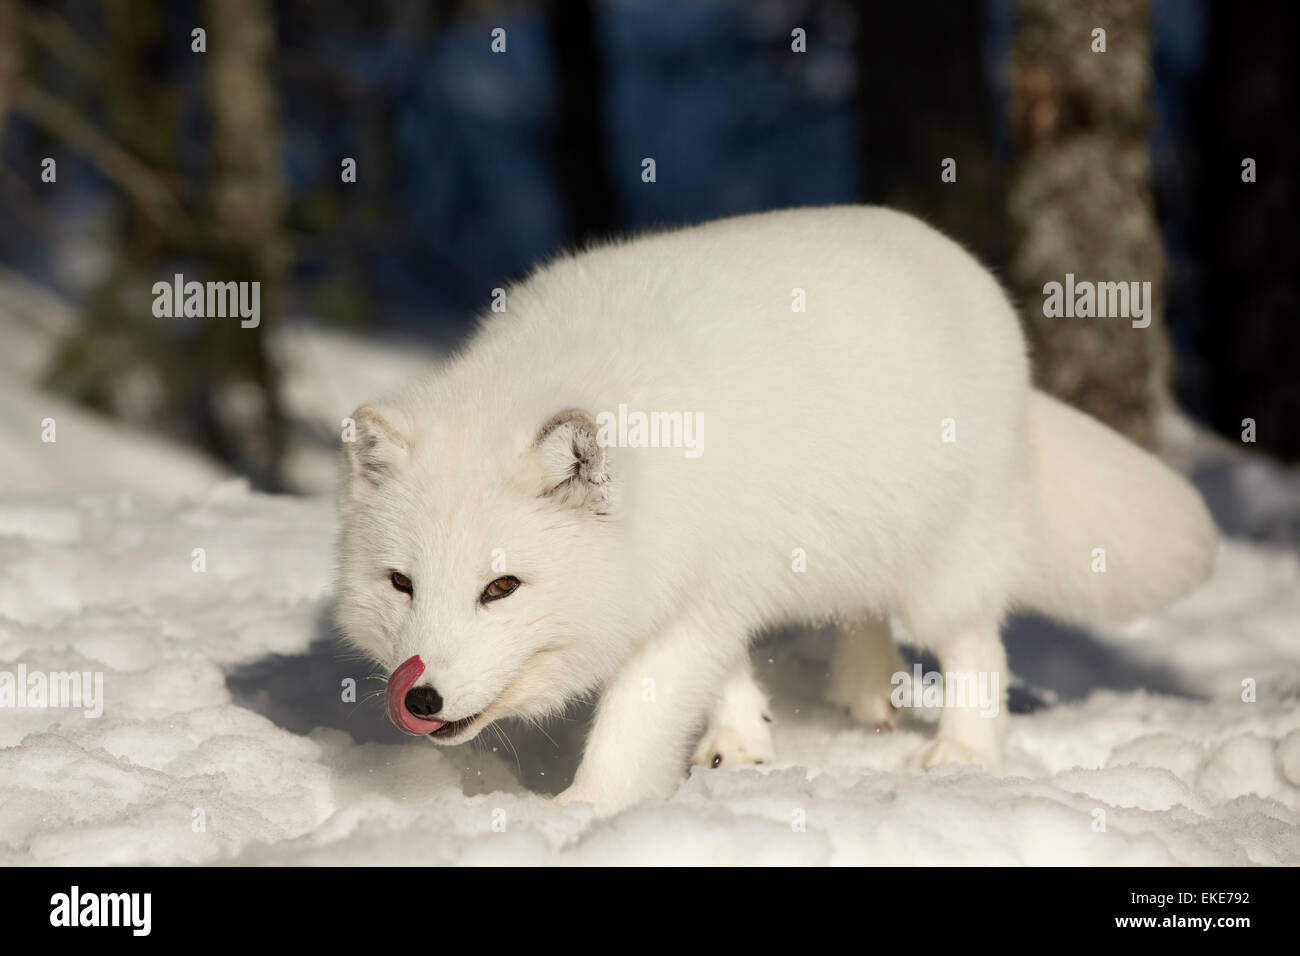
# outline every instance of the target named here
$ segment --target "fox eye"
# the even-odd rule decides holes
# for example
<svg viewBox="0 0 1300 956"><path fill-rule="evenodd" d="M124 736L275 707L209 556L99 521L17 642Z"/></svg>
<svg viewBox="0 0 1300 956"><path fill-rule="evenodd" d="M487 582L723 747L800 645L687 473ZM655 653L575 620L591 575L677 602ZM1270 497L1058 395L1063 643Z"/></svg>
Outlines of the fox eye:
<svg viewBox="0 0 1300 956"><path fill-rule="evenodd" d="M515 591L521 583L518 579L512 576L503 576L491 582L482 593L480 600L484 604L506 597Z"/></svg>
<svg viewBox="0 0 1300 956"><path fill-rule="evenodd" d="M392 571L390 577L391 582L394 588L398 591L409 595L413 595L413 588L411 580L405 575L396 571Z"/></svg>

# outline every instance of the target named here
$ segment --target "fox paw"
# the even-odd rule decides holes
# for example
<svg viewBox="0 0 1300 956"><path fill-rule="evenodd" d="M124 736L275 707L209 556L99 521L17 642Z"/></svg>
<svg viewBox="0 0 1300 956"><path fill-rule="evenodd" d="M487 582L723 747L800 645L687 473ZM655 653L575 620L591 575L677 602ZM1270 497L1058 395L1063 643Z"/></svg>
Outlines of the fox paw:
<svg viewBox="0 0 1300 956"><path fill-rule="evenodd" d="M981 768L990 773L997 774L1001 772L1001 760L999 755L971 745L955 738L940 736L930 743L921 753L920 762L923 769L928 770L943 766L968 765Z"/></svg>
<svg viewBox="0 0 1300 956"><path fill-rule="evenodd" d="M880 731L892 731L896 725L898 711L894 708L888 695L866 692L848 696L827 695L827 699L830 703L847 708L854 719L861 723Z"/></svg>
<svg viewBox="0 0 1300 956"><path fill-rule="evenodd" d="M712 724L698 744L693 760L693 764L716 769L724 766L759 765L774 761L774 749L770 731L762 715L757 715L757 722L741 727Z"/></svg>
<svg viewBox="0 0 1300 956"><path fill-rule="evenodd" d="M774 750L771 733L770 703L747 663L728 680L693 757L693 764L711 768L739 765L765 764L774 761Z"/></svg>

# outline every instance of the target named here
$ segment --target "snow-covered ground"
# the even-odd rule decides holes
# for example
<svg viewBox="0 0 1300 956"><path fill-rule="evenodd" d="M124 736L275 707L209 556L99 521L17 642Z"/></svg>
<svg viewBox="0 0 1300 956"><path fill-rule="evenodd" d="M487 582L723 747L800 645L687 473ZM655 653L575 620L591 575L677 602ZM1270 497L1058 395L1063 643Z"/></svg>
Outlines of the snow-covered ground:
<svg viewBox="0 0 1300 956"><path fill-rule="evenodd" d="M1169 456L1205 489L1226 534L1213 577L1202 589L1160 615L1120 628L1086 631L1039 621L1017 621L1007 639L1017 677L1005 777L958 769L924 774L907 768L930 730L924 713L890 733L875 733L821 702L829 640L814 630L767 637L754 650L759 673L774 691L776 766L693 772L672 799L595 821L586 807L552 808L528 792L560 790L575 764L584 726L582 711L541 731L514 725L453 751L403 736L388 724L370 664L353 659L333 639L327 609L335 516L329 498L256 495L195 455L102 421L36 392L29 383L47 330L0 294L0 672L97 672L103 675L103 716L70 709L0 708L0 864L260 863L1237 864L1300 864L1300 476L1198 433L1177 416L1167 416ZM289 386L291 404L324 435L360 401L394 387L425 359L406 350L365 346L298 326L283 343L297 370ZM302 472L323 487L329 464L318 452L303 452ZM57 444L40 442L40 420L58 420ZM359 701L344 700L347 679L357 680ZM206 571L193 571L196 548L203 549ZM1243 701L1243 682L1254 682L1255 701Z"/></svg>

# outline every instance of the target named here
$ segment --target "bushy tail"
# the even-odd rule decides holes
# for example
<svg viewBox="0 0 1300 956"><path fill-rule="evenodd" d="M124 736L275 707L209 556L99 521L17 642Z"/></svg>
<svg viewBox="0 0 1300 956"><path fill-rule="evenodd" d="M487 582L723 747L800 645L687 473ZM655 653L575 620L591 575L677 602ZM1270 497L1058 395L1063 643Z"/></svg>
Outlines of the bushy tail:
<svg viewBox="0 0 1300 956"><path fill-rule="evenodd" d="M1030 400L1029 418L1035 558L1019 594L1021 604L1059 618L1078 621L1120 621L1157 609L1196 586L1210 573L1218 532L1197 490L1157 459L1091 418L1037 390ZM1101 567L1094 549L1104 550L1104 572L1093 569Z"/></svg>

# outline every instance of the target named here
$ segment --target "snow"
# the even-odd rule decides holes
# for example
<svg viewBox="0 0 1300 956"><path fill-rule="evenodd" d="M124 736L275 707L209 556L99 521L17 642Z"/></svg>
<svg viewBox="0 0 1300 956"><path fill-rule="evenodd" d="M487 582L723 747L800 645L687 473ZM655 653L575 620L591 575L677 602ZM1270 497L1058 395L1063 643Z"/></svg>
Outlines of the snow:
<svg viewBox="0 0 1300 956"><path fill-rule="evenodd" d="M958 768L922 774L910 767L931 729L933 714L913 713L893 733L876 733L820 701L830 643L818 630L766 637L753 651L759 674L773 691L777 764L760 768L693 771L674 796L598 821L586 807L551 808L528 791L558 791L573 771L584 727L583 710L540 731L515 725L452 751L401 735L387 723L372 668L335 643L328 612L335 516L330 498L258 495L196 455L108 423L39 393L29 384L45 331L0 294L0 341L16 344L0 357L0 456L0 671L100 672L104 680L104 710L0 708L0 864L496 864L500 863L871 864L1300 864L1300 484L1295 473L1206 436L1172 413L1166 417L1167 455L1204 487L1226 533L1212 580L1161 614L1122 627L1082 630L1035 620L1017 621L1008 636L1011 667L1019 679L1003 778ZM324 335L303 324L287 332L282 346L298 357L290 404L321 446L339 417L418 370L427 355ZM39 421L48 414L60 423L55 447L39 441ZM327 464L317 447L301 460L318 485ZM343 699L348 677L358 682L358 703ZM1243 681L1253 681L1255 701L1243 701ZM195 548L202 548L206 570L194 571Z"/></svg>

